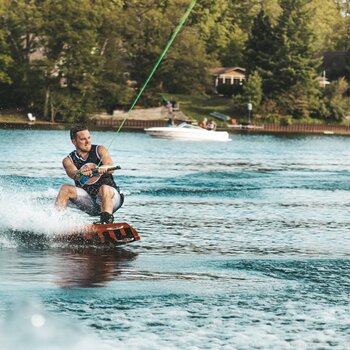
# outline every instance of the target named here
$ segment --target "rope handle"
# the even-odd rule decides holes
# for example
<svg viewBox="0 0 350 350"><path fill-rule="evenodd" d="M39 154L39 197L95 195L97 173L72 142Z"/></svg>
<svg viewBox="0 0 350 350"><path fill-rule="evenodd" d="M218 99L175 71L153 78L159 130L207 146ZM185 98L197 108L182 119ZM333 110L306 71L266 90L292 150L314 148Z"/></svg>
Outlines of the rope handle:
<svg viewBox="0 0 350 350"><path fill-rule="evenodd" d="M95 176L99 174L98 169L102 167L107 167L105 166L97 166L96 169L88 169L80 171L76 174L76 177L84 176L84 173L92 170L92 176ZM119 170L122 168L119 166L112 166L107 168L107 171Z"/></svg>

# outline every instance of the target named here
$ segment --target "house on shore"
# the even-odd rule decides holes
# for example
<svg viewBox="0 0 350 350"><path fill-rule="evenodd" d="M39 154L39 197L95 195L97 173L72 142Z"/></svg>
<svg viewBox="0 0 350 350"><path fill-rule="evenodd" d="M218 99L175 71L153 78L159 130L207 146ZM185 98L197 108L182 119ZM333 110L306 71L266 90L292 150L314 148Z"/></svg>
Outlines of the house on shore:
<svg viewBox="0 0 350 350"><path fill-rule="evenodd" d="M242 85L246 79L246 72L245 68L239 67L217 67L209 69L209 74L213 76L214 85L213 88L214 91L217 92L217 87L221 85L232 85L230 86L238 85ZM317 79L319 83L320 87L324 88L330 83L326 76L326 70L324 70L322 75L318 76Z"/></svg>
<svg viewBox="0 0 350 350"><path fill-rule="evenodd" d="M216 90L218 86L223 84L230 85L242 85L244 80L245 80L245 69L240 67L217 67L215 68L209 69L209 74L211 74L214 78L214 88L216 92Z"/></svg>

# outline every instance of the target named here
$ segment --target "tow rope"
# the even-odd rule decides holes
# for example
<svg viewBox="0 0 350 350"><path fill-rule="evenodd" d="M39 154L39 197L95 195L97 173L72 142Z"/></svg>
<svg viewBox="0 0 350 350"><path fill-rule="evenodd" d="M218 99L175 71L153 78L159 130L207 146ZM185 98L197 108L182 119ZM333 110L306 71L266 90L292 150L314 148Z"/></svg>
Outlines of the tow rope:
<svg viewBox="0 0 350 350"><path fill-rule="evenodd" d="M147 79L136 97L133 102L125 117L119 127L114 137L107 148L109 150L115 139L117 135L123 127L125 123L129 116L129 114L134 108L141 96L143 92L147 86L165 55L175 39L177 35L183 26L191 12L197 1L198 0L192 0L191 4L190 4L174 32L171 37L157 61ZM101 159L97 167L99 167L102 161L102 157Z"/></svg>

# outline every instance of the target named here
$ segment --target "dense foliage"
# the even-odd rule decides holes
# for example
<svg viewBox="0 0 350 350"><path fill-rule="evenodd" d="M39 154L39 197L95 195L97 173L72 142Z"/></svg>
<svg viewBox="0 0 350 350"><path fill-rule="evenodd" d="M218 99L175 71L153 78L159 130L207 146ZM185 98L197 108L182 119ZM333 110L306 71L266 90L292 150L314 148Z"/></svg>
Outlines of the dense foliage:
<svg viewBox="0 0 350 350"><path fill-rule="evenodd" d="M244 110L247 102L253 103L255 114L276 114L298 118L316 117L322 119L341 121L348 112L348 82L350 75L350 46L349 42L350 10L350 0L198 0L188 20L171 47L146 90L141 102L146 105L154 102L161 93L208 93L212 87L212 80L207 69L218 66L239 66L247 69L246 85L239 87L220 86L218 90L224 95L234 97L238 109ZM128 108L138 90L143 84L191 0L0 0L0 108L15 108L34 112L49 120L77 121L83 120L93 112L100 111L112 112L115 108ZM345 61L344 68L328 88L321 88L317 79L323 71L321 56L328 51L344 52Z"/></svg>

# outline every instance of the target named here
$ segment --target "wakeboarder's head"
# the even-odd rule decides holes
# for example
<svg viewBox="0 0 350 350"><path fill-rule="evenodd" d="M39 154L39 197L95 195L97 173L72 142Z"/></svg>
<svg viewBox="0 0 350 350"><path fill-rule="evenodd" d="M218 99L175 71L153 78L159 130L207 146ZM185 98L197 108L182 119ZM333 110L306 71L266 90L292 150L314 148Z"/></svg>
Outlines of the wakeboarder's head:
<svg viewBox="0 0 350 350"><path fill-rule="evenodd" d="M79 125L72 127L70 130L70 134L71 140L73 144L78 152L89 152L91 149L91 138L90 133L87 127L83 125Z"/></svg>

